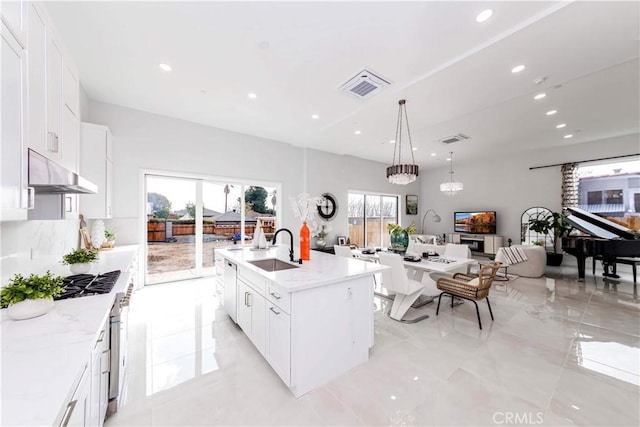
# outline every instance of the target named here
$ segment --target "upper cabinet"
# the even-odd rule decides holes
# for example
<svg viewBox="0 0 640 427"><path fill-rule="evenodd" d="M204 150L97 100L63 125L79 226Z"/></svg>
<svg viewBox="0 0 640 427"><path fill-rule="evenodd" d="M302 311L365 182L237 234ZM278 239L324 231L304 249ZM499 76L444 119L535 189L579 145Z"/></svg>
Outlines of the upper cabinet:
<svg viewBox="0 0 640 427"><path fill-rule="evenodd" d="M98 194L80 194L81 213L88 219L98 218L102 219L111 218L113 214L112 200L113 190L113 136L107 127L89 123L81 123L80 142L80 175L97 185L98 189Z"/></svg>
<svg viewBox="0 0 640 427"><path fill-rule="evenodd" d="M2 94L0 110L0 135L2 142L0 146L0 156L1 200L0 221L27 219L27 190L26 161L24 144L25 132L26 99L25 68L25 53L23 49L6 26L2 22L0 31L1 83L0 90Z"/></svg>
<svg viewBox="0 0 640 427"><path fill-rule="evenodd" d="M16 41L22 48L26 47L25 41L26 37L26 16L27 0L3 0L0 4L0 15L4 24L5 24L6 28L13 36Z"/></svg>
<svg viewBox="0 0 640 427"><path fill-rule="evenodd" d="M29 101L28 112L28 147L77 173L77 146L73 148L73 134L68 138L64 135L65 121L65 107L69 108L75 117L79 120L79 80L68 56L65 56L63 47L53 28L48 22L45 13L37 3L29 2L27 10L27 40Z"/></svg>

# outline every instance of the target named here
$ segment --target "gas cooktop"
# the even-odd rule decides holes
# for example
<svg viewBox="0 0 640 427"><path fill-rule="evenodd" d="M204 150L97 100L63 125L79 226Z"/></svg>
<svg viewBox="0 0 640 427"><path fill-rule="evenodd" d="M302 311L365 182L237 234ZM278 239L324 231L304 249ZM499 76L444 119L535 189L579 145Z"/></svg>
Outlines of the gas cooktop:
<svg viewBox="0 0 640 427"><path fill-rule="evenodd" d="M120 270L117 270L97 275L85 274L79 274L66 277L63 281L63 286L65 290L62 294L54 299L57 300L102 294L106 294L110 292L120 276Z"/></svg>

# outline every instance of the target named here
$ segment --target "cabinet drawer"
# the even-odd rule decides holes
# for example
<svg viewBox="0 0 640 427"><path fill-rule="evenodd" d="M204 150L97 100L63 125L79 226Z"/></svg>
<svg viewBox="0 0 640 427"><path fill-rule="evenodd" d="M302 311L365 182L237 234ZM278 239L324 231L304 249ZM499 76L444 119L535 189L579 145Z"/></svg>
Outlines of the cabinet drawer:
<svg viewBox="0 0 640 427"><path fill-rule="evenodd" d="M251 286L256 290L263 294L266 292L266 287L269 280L260 275L260 274L245 268L239 267L238 272L239 276L245 280Z"/></svg>
<svg viewBox="0 0 640 427"><path fill-rule="evenodd" d="M285 291L273 283L269 283L267 287L267 297L269 301L287 313L291 313L290 306L291 308L291 293Z"/></svg>

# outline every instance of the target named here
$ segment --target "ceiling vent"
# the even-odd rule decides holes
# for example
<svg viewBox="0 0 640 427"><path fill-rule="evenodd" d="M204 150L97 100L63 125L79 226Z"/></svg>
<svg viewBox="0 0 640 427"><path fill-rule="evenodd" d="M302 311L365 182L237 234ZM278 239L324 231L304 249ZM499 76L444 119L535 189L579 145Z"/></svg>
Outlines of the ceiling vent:
<svg viewBox="0 0 640 427"><path fill-rule="evenodd" d="M390 82L367 69L364 69L340 87L339 89L359 99L363 99L368 98L380 92L385 87L391 84Z"/></svg>
<svg viewBox="0 0 640 427"><path fill-rule="evenodd" d="M457 134L452 136L450 136L439 139L439 141L446 144L450 144L456 142L470 139L470 137L464 134L460 133Z"/></svg>

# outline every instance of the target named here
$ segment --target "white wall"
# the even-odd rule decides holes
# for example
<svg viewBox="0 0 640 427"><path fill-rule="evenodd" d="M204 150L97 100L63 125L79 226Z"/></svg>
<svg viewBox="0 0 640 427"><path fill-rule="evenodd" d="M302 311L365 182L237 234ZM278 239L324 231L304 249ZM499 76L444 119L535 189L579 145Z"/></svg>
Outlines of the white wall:
<svg viewBox="0 0 640 427"><path fill-rule="evenodd" d="M108 227L117 234L119 244L140 243L137 231L139 216L146 213L140 211L140 169L149 169L220 177L237 178L281 183L283 202L290 195L296 195L302 192L303 186L301 179L303 149L287 144L205 126L185 121L108 104L91 101L88 121L108 126L113 134L115 151L114 168L115 172L114 219L107 222ZM294 229L299 226L288 203L283 204L283 226Z"/></svg>
<svg viewBox="0 0 640 427"><path fill-rule="evenodd" d="M419 221L424 204L419 199L419 215L405 215L405 196L409 194L420 195L420 181L405 186L390 184L386 178L386 164L343 155L338 155L321 151L308 149L307 172L308 193L318 195L327 192L333 194L338 202L338 211L335 218L328 223L332 229L328 239L328 244L334 244L337 235L347 235L348 221L347 214L348 192L351 190L367 192L376 192L399 196L401 217L400 222L403 226L407 226L414 220L419 228ZM315 220L320 221L319 216Z"/></svg>
<svg viewBox="0 0 640 427"><path fill-rule="evenodd" d="M520 216L527 208L537 206L547 207L553 211L559 211L561 207L561 183L560 166L533 170L528 169L532 167L636 153L640 151L639 134L595 141L578 145L565 145L552 150L532 150L517 155L501 156L497 152L494 159L480 162L462 164L454 162L454 177L464 183L464 190L458 195L450 198L439 191L439 184L448 179L448 167L430 170L421 172L421 207L434 209L442 218L442 223L430 223L431 214L425 223L425 228L430 233L453 233L453 211L497 210L497 234L503 236L505 245L510 237L515 245L520 242Z"/></svg>

